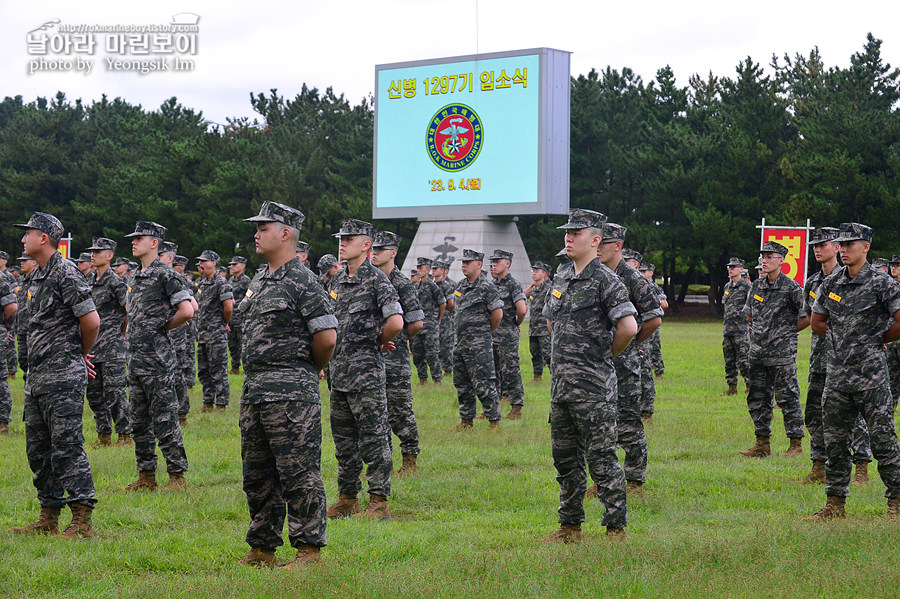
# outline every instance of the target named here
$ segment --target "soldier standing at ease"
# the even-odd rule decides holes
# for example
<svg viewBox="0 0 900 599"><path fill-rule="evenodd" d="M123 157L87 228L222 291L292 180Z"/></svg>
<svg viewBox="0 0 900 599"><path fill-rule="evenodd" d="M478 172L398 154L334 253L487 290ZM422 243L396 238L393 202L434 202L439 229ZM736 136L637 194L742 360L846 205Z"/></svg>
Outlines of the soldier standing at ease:
<svg viewBox="0 0 900 599"><path fill-rule="evenodd" d="M215 251L206 250L197 258L201 276L197 292L199 308L198 317L198 377L202 385L203 403L202 412L224 411L229 402L230 388L228 374L227 326L233 313L234 299L231 286L217 271L219 256Z"/></svg>
<svg viewBox="0 0 900 599"><path fill-rule="evenodd" d="M481 401L484 415L490 421L489 429L498 429L501 417L493 351L492 333L499 325L503 315L503 302L499 296L496 286L484 279L481 274L484 254L470 249L464 249L462 261L462 278L454 291L456 320L456 343L454 353L454 385L457 389L460 408L460 422L453 430L462 431L472 429L476 411L476 397Z"/></svg>
<svg viewBox="0 0 900 599"><path fill-rule="evenodd" d="M24 255L18 258L22 268L22 277L17 294L17 303L19 307L16 317L16 329L18 352L18 362L24 374L24 377L27 381L28 363L27 336L29 328L29 324L30 318L29 314L28 289L30 282L31 276L36 268L37 264L35 260L28 256Z"/></svg>
<svg viewBox="0 0 900 599"><path fill-rule="evenodd" d="M363 516L377 520L391 519L387 499L390 493L392 467L383 351L394 350L391 340L403 329L402 311L397 292L386 275L371 264L367 258L375 233L375 227L368 222L348 218L335 236L340 238L340 258L347 261L345 268L336 274L329 287L339 325L337 346L329 368L331 395L331 425L338 465L338 480L339 500L328 508L328 517L344 517L361 513L357 495L362 489L360 477L365 462L370 500Z"/></svg>
<svg viewBox="0 0 900 599"><path fill-rule="evenodd" d="M598 260L598 248L602 242L601 228L607 219L602 214L589 210L571 209L568 223L558 228L566 230L565 241L567 254L574 262L561 268L553 280L544 310L552 329L551 392L550 424L553 459L560 488L559 529L542 540L546 542L580 542L586 484L585 463L597 485L597 494L606 509L602 519L608 535L621 538L627 523L627 502L623 470L616 455L617 379L614 357L625 349L637 332L636 311L621 280Z"/></svg>
<svg viewBox="0 0 900 599"><path fill-rule="evenodd" d="M395 265L395 261L401 238L393 232L383 231L377 233L372 246L372 264L386 274L397 292L403 313L404 327L393 340L395 349L385 353L386 392L389 423L392 431L400 440L402 463L398 477L417 472L417 457L420 452L418 431L413 406L413 397L411 387L411 376L410 355L407 339L415 337L423 328L425 315L419 304L415 286L402 273Z"/></svg>
<svg viewBox="0 0 900 599"><path fill-rule="evenodd" d="M237 310L242 322L242 338L245 372L240 409L241 451L244 487L251 519L246 539L251 548L240 564L272 568L277 565L275 549L283 544L282 531L287 511L289 543L297 550L296 557L282 568L295 569L319 560L321 547L326 545L326 499L321 474L321 405L317 372L326 366L335 348L337 323L325 291L309 270L303 267L294 250L305 216L297 210L281 204L265 201L257 216L245 220L256 224L256 251L269 263L254 278Z"/></svg>
<svg viewBox="0 0 900 599"><path fill-rule="evenodd" d="M893 399L895 410L900 396L900 342L893 342L886 345L887 362L891 393ZM893 255L889 264L889 274L896 283L900 274L900 255Z"/></svg>
<svg viewBox="0 0 900 599"><path fill-rule="evenodd" d="M131 397L133 437L139 478L125 487L126 492L156 489L157 442L166 462L169 479L164 489L175 491L188 487L183 474L189 469L181 431L177 418L179 406L175 388L176 365L174 347L167 333L188 321L193 315L190 292L184 288L176 273L159 260L158 251L167 231L163 226L151 221L137 221L134 233L125 236L132 238L132 254L142 261L129 284L128 299L128 325L126 331L126 356Z"/></svg>
<svg viewBox="0 0 900 599"><path fill-rule="evenodd" d="M192 328L193 317L186 323L168 332L175 349L176 361L175 384L176 394L179 406L178 411L179 425L183 428L187 426L187 416L190 411L190 400L188 383L193 383L194 343ZM176 265L178 246L172 242L164 241L161 246L159 257L162 263L172 268L176 273L180 282L186 289L190 290L194 287L183 274L184 266L178 267ZM189 359L191 364L190 379L181 375L185 371L182 365L185 359ZM192 293L191 302L192 309L196 315L199 307ZM184 265L188 260L184 258Z"/></svg>
<svg viewBox="0 0 900 599"><path fill-rule="evenodd" d="M530 310L529 337L529 347L532 358L533 374L535 383L541 381L545 364L549 368L550 360L551 340L546 318L543 314L543 308L545 304L549 287L550 266L542 262L536 262L532 267L532 283L524 292L527 297Z"/></svg>
<svg viewBox="0 0 900 599"><path fill-rule="evenodd" d="M90 282L92 278L91 270L92 270L91 252L81 252L79 257L73 260L81 274L84 276L85 280Z"/></svg>
<svg viewBox="0 0 900 599"><path fill-rule="evenodd" d="M301 264L308 269L310 268L310 264L308 258L310 246L308 242L298 240L296 247L296 255L300 260Z"/></svg>
<svg viewBox="0 0 900 599"><path fill-rule="evenodd" d="M72 539L93 537L92 512L96 504L94 484L90 465L83 447L82 421L85 389L88 377L93 375L90 351L97 337L100 321L87 284L72 263L62 258L57 249L64 230L60 221L49 213L34 212L26 224L14 226L26 229L22 240L25 254L34 258L40 267L32 273L28 290L30 324L28 330L29 368L24 397L24 416L26 439L26 451L41 509L39 518L31 524L11 530L19 534L57 534L60 509L67 504L72 511L72 520L61 536ZM16 311L8 290L4 288L0 305L4 305L4 320L8 321Z"/></svg>
<svg viewBox="0 0 900 599"><path fill-rule="evenodd" d="M782 266L788 251L786 246L767 240L761 250L761 276L752 283L744 309L751 326L748 367L749 377L748 409L753 422L757 440L755 446L739 453L746 457L766 457L771 455L770 440L774 397L783 411L785 431L791 443L784 457L796 457L802 454L803 416L800 404L796 362L797 354L797 333L808 326L809 320L805 312L801 286L782 273Z"/></svg>
<svg viewBox="0 0 900 599"><path fill-rule="evenodd" d="M6 345L6 342L11 333L13 322L16 316L18 306L14 280L12 276L7 277L0 277L0 308L2 308L2 325L0 331L0 365L6 366L5 351L15 351L15 344ZM6 436L10 434L9 424L12 418L12 397L7 376L0 376L0 435Z"/></svg>
<svg viewBox="0 0 900 599"><path fill-rule="evenodd" d="M647 424L652 424L652 417L655 411L655 400L656 394L653 367L654 361L658 355L661 363L660 329L657 328L650 337L639 345L642 356L641 364L641 378L642 398L641 402L642 420ZM649 282L660 303L660 307L663 311L668 308L667 296L661 287L657 285L653 279L655 265L651 263L640 263L638 267L639 271Z"/></svg>
<svg viewBox="0 0 900 599"><path fill-rule="evenodd" d="M900 339L900 288L889 276L874 269L865 261L873 236L873 229L858 223L842 223L837 240L844 265L838 267L821 283L812 310L812 328L827 339L828 355L826 387L824 393L824 422L827 453L825 490L827 497L825 507L803 520L822 521L845 517L845 506L851 475L851 438L856 427L858 414L863 416L870 434L872 452L878 463L878 472L887 489L887 515L891 520L900 517L900 448L898 444L883 345Z"/></svg>
<svg viewBox="0 0 900 599"><path fill-rule="evenodd" d="M14 340L8 336L0 340L0 344L5 345L5 352L6 362L0 362L0 365L6 364L6 374L9 379L14 379L18 368L15 359L15 345ZM0 275L13 289L16 285L16 280L8 270L7 265L10 257L7 252L0 250Z"/></svg>
<svg viewBox="0 0 900 599"><path fill-rule="evenodd" d="M331 254L324 254L319 260L317 264L317 269L319 272L319 278L323 285L327 287L328 282L340 268L340 264L336 257Z"/></svg>
<svg viewBox="0 0 900 599"><path fill-rule="evenodd" d="M88 277L92 295L100 320L100 328L97 340L92 349L95 376L88 380L86 392L88 402L94 414L98 439L95 447L112 445L111 436L114 422L119 446L132 445L131 411L127 391L127 380L124 338L127 322L126 303L127 285L114 275L110 267L118 243L111 239L98 237L89 249L94 272Z"/></svg>
<svg viewBox="0 0 900 599"><path fill-rule="evenodd" d="M490 267L494 282L502 302L503 317L493 336L493 348L500 401L507 399L512 407L506 419L520 419L524 402L524 390L521 373L519 351L520 324L524 321L527 310L525 295L519 283L509 272L513 253L496 248L490 259L491 263Z"/></svg>
<svg viewBox="0 0 900 599"><path fill-rule="evenodd" d="M175 330L182 332L177 337L178 341L175 346L177 367L183 375L186 387L189 393L193 388L196 378L195 323L192 317L187 324ZM173 261L172 268L180 277L181 282L190 293L192 306L195 315L199 308L195 298L195 286L191 278L192 274L184 271L189 261L186 256L176 255ZM186 416L190 412L189 395L180 403L179 414L179 420L182 427L187 424Z"/></svg>
<svg viewBox="0 0 900 599"><path fill-rule="evenodd" d="M231 277L229 281L232 288L234 303L234 313L237 314L237 308L245 296L251 280L245 273L247 259L242 256L234 256L228 266ZM242 360L240 336L241 332L239 320L233 317L228 323L228 345L231 358L231 367L230 374L239 375Z"/></svg>
<svg viewBox="0 0 900 599"><path fill-rule="evenodd" d="M725 376L728 390L720 394L725 396L737 394L738 373L742 376L748 389L749 327L747 318L743 311L751 285L742 278L742 273L745 264L744 260L736 257L731 257L727 265L729 282L725 284L723 299L724 314L723 337L723 351L725 366Z"/></svg>
<svg viewBox="0 0 900 599"><path fill-rule="evenodd" d="M430 368L433 382L440 385L443 377L440 356L440 326L445 313L446 303L444 294L436 283L429 276L433 262L430 258L418 257L417 262L418 282L414 283L419 305L424 313L424 325L420 333L410 340L410 347L418 375L420 385L426 385Z"/></svg>
<svg viewBox="0 0 900 599"><path fill-rule="evenodd" d="M433 268L434 279L444 295L446 302L445 312L440 324L440 361L445 377L453 374L453 357L455 345L455 298L454 293L457 283L448 277L450 263L445 261L435 261Z"/></svg>

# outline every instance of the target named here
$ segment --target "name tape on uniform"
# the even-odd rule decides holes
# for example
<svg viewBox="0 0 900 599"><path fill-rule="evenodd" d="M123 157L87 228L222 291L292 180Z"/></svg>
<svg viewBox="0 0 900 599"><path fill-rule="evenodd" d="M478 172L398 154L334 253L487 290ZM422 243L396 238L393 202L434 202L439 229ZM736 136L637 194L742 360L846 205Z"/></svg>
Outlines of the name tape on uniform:
<svg viewBox="0 0 900 599"><path fill-rule="evenodd" d="M842 297L832 292L830 292L828 296L831 299L839 303L841 302Z"/></svg>
<svg viewBox="0 0 900 599"><path fill-rule="evenodd" d="M552 295L557 298L561 298L562 294L561 292L556 289L553 289L552 291Z"/></svg>
<svg viewBox="0 0 900 599"><path fill-rule="evenodd" d="M332 291L330 291L330 295L333 299L337 299L338 296L337 296L336 292Z"/></svg>
<svg viewBox="0 0 900 599"><path fill-rule="evenodd" d="M815 292L811 291L810 290L809 294L813 299L817 299L817 295Z"/></svg>
<svg viewBox="0 0 900 599"><path fill-rule="evenodd" d="M756 294L754 294L754 299L755 299L760 302L764 302L764 298Z"/></svg>
<svg viewBox="0 0 900 599"><path fill-rule="evenodd" d="M456 290L455 292L454 290L454 295L461 298L462 294L460 291Z"/></svg>

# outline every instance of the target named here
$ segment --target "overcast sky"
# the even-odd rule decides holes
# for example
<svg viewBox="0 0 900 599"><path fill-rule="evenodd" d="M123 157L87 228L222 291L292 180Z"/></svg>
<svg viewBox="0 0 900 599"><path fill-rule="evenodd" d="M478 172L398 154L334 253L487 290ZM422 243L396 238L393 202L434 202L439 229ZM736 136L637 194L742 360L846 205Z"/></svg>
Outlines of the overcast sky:
<svg viewBox="0 0 900 599"><path fill-rule="evenodd" d="M899 2L848 1L614 0L315 0L237 2L188 0L144 2L105 1L17 2L2 0L0 27L0 97L22 95L26 101L64 91L70 99L95 100L103 93L154 109L172 95L217 123L234 116L254 117L248 94L277 88L282 95L293 97L303 83L322 89L331 86L354 104L373 92L375 64L539 47L571 50L573 76L595 69L630 67L649 82L661 66L671 65L682 85L693 72L731 76L737 63L748 55L767 66L772 55L806 53L818 45L826 65L848 65L851 54L861 50L868 31L883 40L883 58L893 66L900 65ZM38 56L30 54L25 35L52 18L69 25L138 25L171 23L173 15L188 12L200 15L196 54L192 73L153 72L146 75L106 69L104 34L95 34L99 48L83 58L94 60L92 73L28 72Z"/></svg>

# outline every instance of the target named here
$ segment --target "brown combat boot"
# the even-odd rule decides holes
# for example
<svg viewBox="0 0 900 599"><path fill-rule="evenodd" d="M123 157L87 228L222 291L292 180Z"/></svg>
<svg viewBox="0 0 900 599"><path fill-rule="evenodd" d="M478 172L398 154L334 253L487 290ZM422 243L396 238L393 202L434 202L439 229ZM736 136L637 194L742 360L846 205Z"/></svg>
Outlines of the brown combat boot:
<svg viewBox="0 0 900 599"><path fill-rule="evenodd" d="M727 396L736 395L737 393L737 385L735 384L729 384L728 390L721 393L720 392L720 396Z"/></svg>
<svg viewBox="0 0 900 599"><path fill-rule="evenodd" d="M440 380L434 380L433 382L435 386L442 386L442 381Z"/></svg>
<svg viewBox="0 0 900 599"><path fill-rule="evenodd" d="M280 567L280 570L290 571L299 570L311 565L317 564L320 560L320 548L315 546L303 544L297 546L297 553L294 559Z"/></svg>
<svg viewBox="0 0 900 599"><path fill-rule="evenodd" d="M608 525L606 532L606 536L614 540L619 540L623 541L627 538L626 533L624 528L620 527L609 527Z"/></svg>
<svg viewBox="0 0 900 599"><path fill-rule="evenodd" d="M824 484L825 480L825 469L824 471L825 462L820 460L814 460L812 463L812 470L806 477L796 482L799 484Z"/></svg>
<svg viewBox="0 0 900 599"><path fill-rule="evenodd" d="M370 494L370 500L364 512L355 514L355 518L366 518L370 520L388 521L392 519L387 500L385 496Z"/></svg>
<svg viewBox="0 0 900 599"><path fill-rule="evenodd" d="M23 527L14 527L9 530L16 534L49 534L54 535L59 534L58 523L61 510L58 508L41 507L40 514L36 521Z"/></svg>
<svg viewBox="0 0 900 599"><path fill-rule="evenodd" d="M501 395L499 399L500 403L509 403L510 401L510 397L507 395Z"/></svg>
<svg viewBox="0 0 900 599"><path fill-rule="evenodd" d="M187 414L179 414L178 417L179 426L183 429L187 427L188 423L187 418Z"/></svg>
<svg viewBox="0 0 900 599"><path fill-rule="evenodd" d="M427 379L419 379L418 384L420 386L426 386L428 382Z"/></svg>
<svg viewBox="0 0 900 599"><path fill-rule="evenodd" d="M119 433L117 440L117 446L133 446L134 444L133 440L131 435L127 433Z"/></svg>
<svg viewBox="0 0 900 599"><path fill-rule="evenodd" d="M234 375L238 375L240 374L240 370L237 368L231 368L229 372L229 374Z"/></svg>
<svg viewBox="0 0 900 599"><path fill-rule="evenodd" d="M278 565L274 549L255 548L251 548L247 555L239 561L239 564L259 568L275 569Z"/></svg>
<svg viewBox="0 0 900 599"><path fill-rule="evenodd" d="M473 420L469 419L461 419L460 423L453 427L452 427L451 431L456 431L454 432L473 430Z"/></svg>
<svg viewBox="0 0 900 599"><path fill-rule="evenodd" d="M205 402L201 408L201 413L209 413L213 411L213 407L212 404L207 404Z"/></svg>
<svg viewBox="0 0 900 599"><path fill-rule="evenodd" d="M835 519L846 518L845 507L846 497L828 496L826 501L826 505L819 511L809 516L800 519L806 522L823 522Z"/></svg>
<svg viewBox="0 0 900 599"><path fill-rule="evenodd" d="M516 420L522 418L522 406L518 405L512 405L511 409L506 418L510 420Z"/></svg>
<svg viewBox="0 0 900 599"><path fill-rule="evenodd" d="M401 477L406 475L415 474L417 471L417 467L416 463L417 457L415 454L403 454L402 457L403 461L401 467L396 474Z"/></svg>
<svg viewBox="0 0 900 599"><path fill-rule="evenodd" d="M113 446L112 438L111 434L107 433L100 433L98 436L98 440L90 446L95 449L103 447L109 447Z"/></svg>
<svg viewBox="0 0 900 599"><path fill-rule="evenodd" d="M339 500L327 508L326 516L330 519L350 517L361 512L360 504L357 498L356 494L339 494Z"/></svg>
<svg viewBox="0 0 900 599"><path fill-rule="evenodd" d="M226 405L215 405L215 407L213 409L214 411L219 412L225 412L226 410Z"/></svg>
<svg viewBox="0 0 900 599"><path fill-rule="evenodd" d="M642 412L642 421L644 425L651 426L653 425L653 413L649 412Z"/></svg>
<svg viewBox="0 0 900 599"><path fill-rule="evenodd" d="M0 436L6 436L10 435L9 423L5 422L0 422Z"/></svg>
<svg viewBox="0 0 900 599"><path fill-rule="evenodd" d="M900 498L888 498L887 503L887 511L886 515L889 520L897 520L900 516Z"/></svg>
<svg viewBox="0 0 900 599"><path fill-rule="evenodd" d="M170 472L168 481L163 488L164 491L179 491L186 490L188 487L183 472Z"/></svg>
<svg viewBox="0 0 900 599"><path fill-rule="evenodd" d="M578 543L582 542L581 524L561 524L559 529L549 535L537 540L542 543Z"/></svg>
<svg viewBox="0 0 900 599"><path fill-rule="evenodd" d="M475 419L481 420L485 420L487 418L485 414L483 413L481 413L477 415Z"/></svg>
<svg viewBox="0 0 900 599"><path fill-rule="evenodd" d="M758 436L756 443L754 446L746 450L739 452L741 456L750 457L758 457L763 458L771 455L770 438L766 437Z"/></svg>
<svg viewBox="0 0 900 599"><path fill-rule="evenodd" d="M643 489L643 484L639 482L635 481L626 481L626 496L631 497L643 498L644 494Z"/></svg>
<svg viewBox="0 0 900 599"><path fill-rule="evenodd" d="M489 421L488 431L499 431L500 427L500 420Z"/></svg>
<svg viewBox="0 0 900 599"><path fill-rule="evenodd" d="M93 538L95 534L92 528L92 514L93 508L83 504L75 503L71 503L69 506L72 512L72 518L71 522L62 533L61 536L68 539Z"/></svg>
<svg viewBox="0 0 900 599"><path fill-rule="evenodd" d="M542 382L542 374L535 374L533 378L533 382L537 383Z"/></svg>
<svg viewBox="0 0 900 599"><path fill-rule="evenodd" d="M155 471L140 471L138 479L125 487L124 492L155 491L158 487L155 474Z"/></svg>
<svg viewBox="0 0 900 599"><path fill-rule="evenodd" d="M597 497L598 493L598 486L596 483L589 488L588 488L585 494L585 499L587 499Z"/></svg>
<svg viewBox="0 0 900 599"><path fill-rule="evenodd" d="M783 454L783 457L797 457L803 454L802 444L802 438L791 438L789 447L787 451Z"/></svg>
<svg viewBox="0 0 900 599"><path fill-rule="evenodd" d="M855 463L856 468L854 477L851 484L855 486L863 486L867 485L869 481L868 470L868 461L860 461Z"/></svg>

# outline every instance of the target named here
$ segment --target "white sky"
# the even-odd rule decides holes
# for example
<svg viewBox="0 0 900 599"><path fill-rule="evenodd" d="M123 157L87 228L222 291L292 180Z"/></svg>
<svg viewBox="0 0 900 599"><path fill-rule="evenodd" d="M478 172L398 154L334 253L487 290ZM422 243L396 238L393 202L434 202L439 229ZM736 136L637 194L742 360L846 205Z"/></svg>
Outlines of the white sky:
<svg viewBox="0 0 900 599"><path fill-rule="evenodd" d="M70 99L98 100L102 92L154 110L171 95L218 123L230 116L254 116L248 94L276 88L285 97L294 97L303 82L323 90L329 86L355 104L373 91L375 64L547 46L572 52L572 75L585 74L591 69L632 67L646 82L654 79L657 68L671 64L681 85L694 73L732 76L739 61L748 56L767 66L772 55L806 53L818 45L826 65L846 66L852 53L861 51L868 31L884 41L881 55L893 66L900 66L900 1L680 0L476 0L262 0L243 2L189 0L141 2L82 0L72 2L0 0L0 97L22 95L26 101L64 91ZM30 75L26 33L55 17L65 24L161 24L182 11L200 14L196 67L192 73L160 73L104 72L105 50L95 51L92 74L40 72Z"/></svg>

